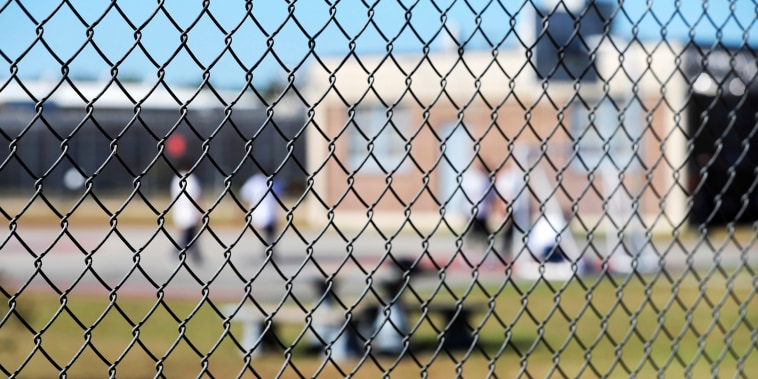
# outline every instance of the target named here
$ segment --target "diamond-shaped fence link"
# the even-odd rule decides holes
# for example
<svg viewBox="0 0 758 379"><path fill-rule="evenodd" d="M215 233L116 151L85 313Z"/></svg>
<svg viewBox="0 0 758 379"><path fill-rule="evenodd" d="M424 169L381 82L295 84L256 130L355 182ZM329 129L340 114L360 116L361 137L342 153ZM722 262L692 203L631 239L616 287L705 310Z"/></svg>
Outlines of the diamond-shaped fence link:
<svg viewBox="0 0 758 379"><path fill-rule="evenodd" d="M758 371L755 240L758 217L757 163L756 1L642 2L587 0L243 1L6 1L0 4L0 164L1 214L8 226L0 235L0 372L13 378L278 377L751 377Z"/></svg>

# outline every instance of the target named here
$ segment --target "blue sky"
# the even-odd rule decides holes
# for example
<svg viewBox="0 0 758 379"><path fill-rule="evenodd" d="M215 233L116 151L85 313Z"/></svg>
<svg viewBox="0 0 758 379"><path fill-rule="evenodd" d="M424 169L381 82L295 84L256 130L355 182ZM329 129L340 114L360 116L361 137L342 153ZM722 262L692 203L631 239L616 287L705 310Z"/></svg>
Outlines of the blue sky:
<svg viewBox="0 0 758 379"><path fill-rule="evenodd" d="M208 13L204 12L201 0L165 0L161 10L156 0L120 0L116 9L109 1L69 0L78 15L62 0L16 0L0 5L0 77L6 78L15 70L21 79L41 77L60 77L63 65L74 78L94 78L110 77L114 65L122 76L155 81L162 74L169 83L196 84L202 79L204 69L208 69L212 84L227 87L243 86L248 70L257 84L285 78L291 73L302 77L302 66L313 61L313 56L346 55L352 47L359 54L387 52L389 40L393 52L421 53L427 45L432 50L442 48L449 39L440 29L443 23L456 32L469 49L488 48L493 45L516 43L511 26L512 15L517 14L513 22L520 23L527 19L521 1L461 0L381 0L371 7L369 0L319 0L268 0L251 2L249 13L245 1L209 0ZM623 1L607 0L619 7L614 22L614 30L619 38L660 39L662 35L675 40L695 40L707 43L719 40L732 44L758 43L758 26L754 25L757 11L752 0L723 0L702 2L691 0L646 0ZM555 7L556 0L534 0L546 8ZM185 40L191 54L181 45ZM224 51L228 41L232 50Z"/></svg>

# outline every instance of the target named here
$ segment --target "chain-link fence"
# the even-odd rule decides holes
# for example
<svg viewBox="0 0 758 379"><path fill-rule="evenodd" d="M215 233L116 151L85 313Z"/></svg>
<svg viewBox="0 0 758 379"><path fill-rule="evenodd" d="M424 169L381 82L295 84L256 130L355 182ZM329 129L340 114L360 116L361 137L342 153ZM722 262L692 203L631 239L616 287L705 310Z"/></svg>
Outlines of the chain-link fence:
<svg viewBox="0 0 758 379"><path fill-rule="evenodd" d="M756 2L747 0L717 2L562 0L268 1L264 2L8 0L0 5L0 138L6 147L0 154L1 213L7 224L0 243L0 372L13 378L276 377L751 377L758 371L755 245L758 215L757 166Z"/></svg>

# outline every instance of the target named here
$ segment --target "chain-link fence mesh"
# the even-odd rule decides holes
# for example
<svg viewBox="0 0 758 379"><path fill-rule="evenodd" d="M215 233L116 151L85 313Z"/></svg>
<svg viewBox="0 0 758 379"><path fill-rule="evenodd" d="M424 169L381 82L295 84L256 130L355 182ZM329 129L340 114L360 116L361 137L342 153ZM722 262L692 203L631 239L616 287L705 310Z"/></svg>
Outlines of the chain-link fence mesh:
<svg viewBox="0 0 758 379"><path fill-rule="evenodd" d="M756 137L756 1L693 2L432 0L332 1L6 1L0 5L0 139L5 143L0 158L1 213L7 224L1 240L0 372L13 378L263 377L750 377L758 373L754 249L758 209Z"/></svg>

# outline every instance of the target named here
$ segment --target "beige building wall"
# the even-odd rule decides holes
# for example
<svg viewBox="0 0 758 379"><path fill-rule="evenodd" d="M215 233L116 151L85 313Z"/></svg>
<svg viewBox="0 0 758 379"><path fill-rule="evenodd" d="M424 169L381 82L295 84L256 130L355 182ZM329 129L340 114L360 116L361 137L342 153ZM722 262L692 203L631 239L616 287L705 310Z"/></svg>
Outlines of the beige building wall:
<svg viewBox="0 0 758 379"><path fill-rule="evenodd" d="M585 228L635 217L629 211L641 214L644 228L667 229L685 217L686 196L684 186L686 140L684 136L684 97L686 86L677 66L677 51L647 48L634 43L622 54L606 44L598 46L597 63L605 80L593 85L537 81L521 50L466 52L462 58L456 53L442 53L424 57L420 55L366 56L329 60L312 65L308 78L308 101L314 105L308 138L310 171L312 176L308 210L299 216L318 226L332 220L342 227L362 227L369 221L393 230L405 227L404 221L412 221L416 227L434 228L440 225L444 212L446 222L460 222L451 212L441 210L448 200L442 190L445 161L442 152L452 147L443 143L451 126L460 125L466 128L471 143L470 158L478 155L494 170L515 159L525 167L535 206L557 206L577 214ZM378 104L396 114L404 112L403 134L406 139L404 147L410 154L398 170L387 173L355 169L348 160L350 119L355 107ZM616 122L632 129L632 123L641 130L629 144L635 162L617 162L618 169L581 169L574 155L582 148L571 140L587 125L577 125L573 113L576 106L594 108L593 101L612 98L620 109ZM628 109L638 109L636 120L625 120Z"/></svg>

